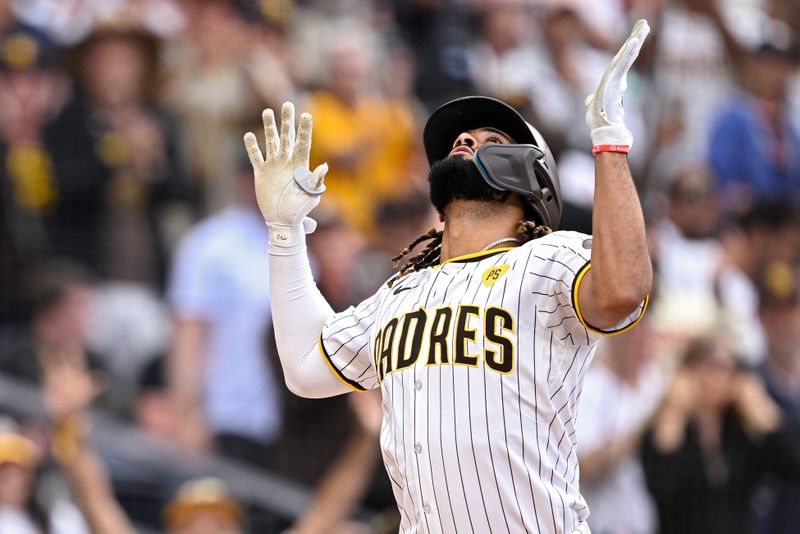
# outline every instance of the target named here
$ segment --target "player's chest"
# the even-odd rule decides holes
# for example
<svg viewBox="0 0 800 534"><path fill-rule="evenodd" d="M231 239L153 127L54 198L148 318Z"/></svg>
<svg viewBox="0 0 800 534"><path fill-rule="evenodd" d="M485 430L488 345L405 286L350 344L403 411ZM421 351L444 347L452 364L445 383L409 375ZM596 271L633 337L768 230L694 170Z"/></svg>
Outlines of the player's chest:
<svg viewBox="0 0 800 534"><path fill-rule="evenodd" d="M381 381L389 374L402 372L415 366L461 366L486 369L504 375L512 371L520 336L520 278L509 263L484 261L479 264L446 266L440 269L429 270L401 280L384 301L379 310L371 344L374 365Z"/></svg>

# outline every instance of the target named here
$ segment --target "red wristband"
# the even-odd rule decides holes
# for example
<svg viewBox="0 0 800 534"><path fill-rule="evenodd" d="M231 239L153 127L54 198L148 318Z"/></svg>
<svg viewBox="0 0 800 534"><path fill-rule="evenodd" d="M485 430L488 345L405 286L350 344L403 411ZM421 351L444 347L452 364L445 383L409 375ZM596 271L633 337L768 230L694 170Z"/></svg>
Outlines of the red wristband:
<svg viewBox="0 0 800 534"><path fill-rule="evenodd" d="M629 153L630 147L629 145L622 145L608 144L606 145L601 145L593 146L592 151L593 156L600 152L608 152L625 153L625 154Z"/></svg>

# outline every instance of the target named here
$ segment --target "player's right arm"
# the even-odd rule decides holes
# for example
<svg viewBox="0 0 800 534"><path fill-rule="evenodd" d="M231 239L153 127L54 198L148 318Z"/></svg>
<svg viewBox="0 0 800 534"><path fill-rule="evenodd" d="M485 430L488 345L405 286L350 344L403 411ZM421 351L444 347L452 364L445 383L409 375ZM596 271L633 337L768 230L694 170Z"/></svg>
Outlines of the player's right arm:
<svg viewBox="0 0 800 534"><path fill-rule="evenodd" d="M255 135L251 131L244 135L244 140L254 172L256 193L259 207L269 229L269 278L273 323L278 351L287 387L296 395L312 398L328 397L351 391L350 387L338 377L322 352L320 337L325 323L334 316L334 311L322 295L314 282L305 244L305 234L314 230L315 222L306 216L319 202L324 189L323 180L328 168L324 163L311 172L309 166L312 123L311 114L304 113L300 118L295 144L294 105L287 102L282 106L281 135L278 135L273 111L269 108L262 113L267 151L262 155Z"/></svg>

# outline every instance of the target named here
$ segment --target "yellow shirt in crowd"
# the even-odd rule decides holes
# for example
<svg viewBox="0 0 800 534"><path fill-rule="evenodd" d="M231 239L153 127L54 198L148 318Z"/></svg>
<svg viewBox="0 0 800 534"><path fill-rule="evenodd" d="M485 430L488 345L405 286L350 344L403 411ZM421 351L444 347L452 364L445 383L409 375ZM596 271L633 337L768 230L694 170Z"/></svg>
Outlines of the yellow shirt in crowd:
<svg viewBox="0 0 800 534"><path fill-rule="evenodd" d="M314 118L312 146L312 167L327 161L331 169L326 178L327 189L322 201L322 206L332 210L351 226L368 235L372 232L375 210L382 201L402 197L408 192L412 179L409 175L409 163L413 158L416 136L413 113L407 103L366 96L352 108L329 93L321 91L312 94L309 104L309 110Z"/></svg>

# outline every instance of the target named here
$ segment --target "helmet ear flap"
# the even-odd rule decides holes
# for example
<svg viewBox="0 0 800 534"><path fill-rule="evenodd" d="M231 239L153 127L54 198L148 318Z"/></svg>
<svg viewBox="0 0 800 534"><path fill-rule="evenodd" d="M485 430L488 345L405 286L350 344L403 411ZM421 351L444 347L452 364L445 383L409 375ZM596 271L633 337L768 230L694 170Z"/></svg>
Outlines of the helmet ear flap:
<svg viewBox="0 0 800 534"><path fill-rule="evenodd" d="M538 146L527 144L514 145L506 144L486 144L478 149L473 160L486 182L493 188L517 193L527 200L531 208L536 214L535 220L553 229L557 228L560 221L561 211L561 201L557 184L548 169L547 154Z"/></svg>

